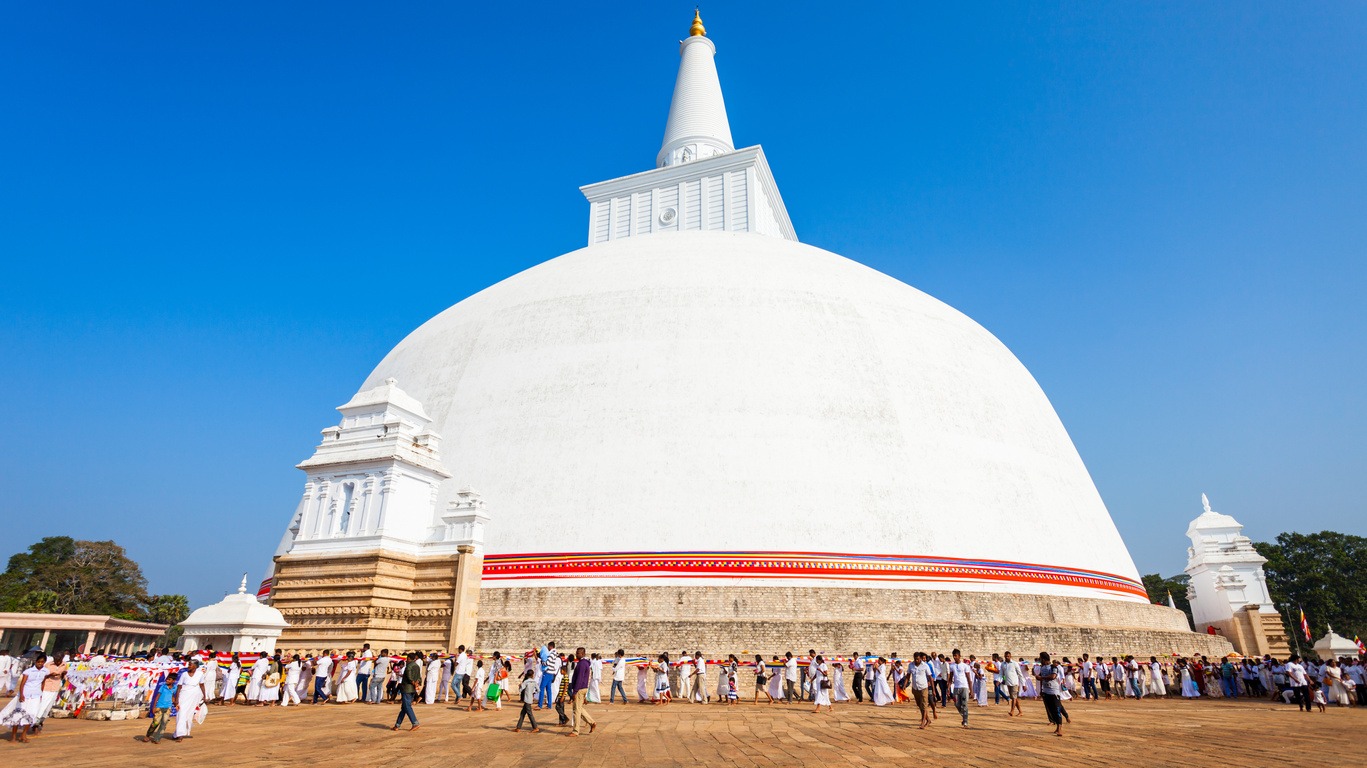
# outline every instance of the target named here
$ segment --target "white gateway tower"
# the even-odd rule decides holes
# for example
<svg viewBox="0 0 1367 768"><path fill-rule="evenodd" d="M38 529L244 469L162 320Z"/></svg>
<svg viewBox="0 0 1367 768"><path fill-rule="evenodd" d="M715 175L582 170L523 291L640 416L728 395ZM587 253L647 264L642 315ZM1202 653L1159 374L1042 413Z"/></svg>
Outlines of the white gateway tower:
<svg viewBox="0 0 1367 768"><path fill-rule="evenodd" d="M715 48L696 15L681 60L664 139L652 170L582 188L590 203L588 246L533 267L460 302L421 326L390 352L360 387L365 401L402 395L403 457L367 453L369 464L337 464L331 432L315 458L299 466L309 474L305 500L277 555L274 601L294 624L313 616L315 627L295 636L300 644L394 637L393 645L440 645L457 600L456 544L478 559L478 644L511 650L551 636L597 648L647 651L687 644L722 651L790 647L911 649L913 644L1024 651L1205 651L1213 640L1190 633L1180 612L1150 604L1127 549L1056 413L1032 376L1002 343L965 315L914 288L838 255L799 242L761 147L734 148L714 60ZM376 515L374 493L389 472L430 489ZM455 540L448 516L468 507L471 486L482 496L478 536ZM318 493L351 490L337 513ZM343 407L342 433L354 428L353 403Z"/></svg>

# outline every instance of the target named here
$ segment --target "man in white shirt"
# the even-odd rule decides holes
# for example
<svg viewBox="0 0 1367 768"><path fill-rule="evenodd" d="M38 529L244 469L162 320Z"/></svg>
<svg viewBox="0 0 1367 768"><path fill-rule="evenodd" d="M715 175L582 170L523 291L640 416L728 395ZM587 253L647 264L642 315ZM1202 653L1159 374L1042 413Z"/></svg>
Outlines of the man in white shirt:
<svg viewBox="0 0 1367 768"><path fill-rule="evenodd" d="M699 650L694 653L694 680L693 685L694 699L705 704L710 703L711 693L707 686L706 679L706 656Z"/></svg>
<svg viewBox="0 0 1367 768"><path fill-rule="evenodd" d="M319 704L320 698L325 704L329 697L327 690L328 682L333 664L331 649L327 649L314 662L314 694L312 703Z"/></svg>
<svg viewBox="0 0 1367 768"><path fill-rule="evenodd" d="M470 674L471 660L464 645L459 645L457 654L455 658L453 674L450 683L450 690L455 693L457 706L463 696L465 682Z"/></svg>
<svg viewBox="0 0 1367 768"><path fill-rule="evenodd" d="M1082 656L1081 671L1082 685L1084 696L1084 700L1094 700L1098 699L1095 676L1095 665L1090 659L1089 654L1084 653Z"/></svg>
<svg viewBox="0 0 1367 768"><path fill-rule="evenodd" d="M14 675L16 664L15 659L9 654L7 650L0 649L0 695L11 693L14 689Z"/></svg>
<svg viewBox="0 0 1367 768"><path fill-rule="evenodd" d="M1310 713L1312 708L1309 692L1309 676L1306 669L1301 663L1302 659L1297 655L1293 655L1286 666L1286 672L1288 683L1293 695L1293 699L1303 711Z"/></svg>
<svg viewBox="0 0 1367 768"><path fill-rule="evenodd" d="M281 707L287 707L292 703L299 706L298 686L302 665L299 657L296 653L285 667L285 674L284 689L281 703Z"/></svg>
<svg viewBox="0 0 1367 768"><path fill-rule="evenodd" d="M677 693L676 698L687 701L692 702L693 678L694 671L692 658L687 651L682 651L677 664L671 669L671 673L677 673L677 683L674 687Z"/></svg>
<svg viewBox="0 0 1367 768"><path fill-rule="evenodd" d="M913 662L909 670L912 694L920 713L921 721L918 729L926 729L931 723L931 715L934 709L934 697L930 690L933 679L933 672L923 652L916 652L913 657Z"/></svg>
<svg viewBox="0 0 1367 768"><path fill-rule="evenodd" d="M363 647L359 660L357 679L358 693L360 701L364 703L369 701L369 682L374 670L374 654L367 642Z"/></svg>
<svg viewBox="0 0 1367 768"><path fill-rule="evenodd" d="M795 697L795 692L799 680L798 673L798 664L791 652L786 652L784 666L784 703L791 703ZM801 700L800 692L797 692L796 699Z"/></svg>
<svg viewBox="0 0 1367 768"><path fill-rule="evenodd" d="M370 692L367 701L373 704L378 704L383 702L386 683L392 662L389 649L382 649L375 661L374 668L369 683Z"/></svg>
<svg viewBox="0 0 1367 768"><path fill-rule="evenodd" d="M955 648L952 652L952 661L949 666L950 685L956 708L961 715L963 728L968 728L968 719L969 715L968 702L973 673L971 667L962 658L959 650Z"/></svg>
<svg viewBox="0 0 1367 768"><path fill-rule="evenodd" d="M624 686L627 666L623 649L618 649L614 656L612 681L609 704L614 703L616 694L620 692L623 698L624 704L628 701Z"/></svg>
<svg viewBox="0 0 1367 768"><path fill-rule="evenodd" d="M1009 699L1010 707L1008 711L1008 716L1014 716L1023 714L1019 699L1019 693L1022 681L1022 675L1020 664L1014 661L1010 652L1005 652L1003 661L999 663L999 668L1003 686Z"/></svg>
<svg viewBox="0 0 1367 768"><path fill-rule="evenodd" d="M852 660L851 667L853 674L853 683L852 687L857 703L862 703L863 699L863 684L865 664L863 657L859 656L856 652Z"/></svg>

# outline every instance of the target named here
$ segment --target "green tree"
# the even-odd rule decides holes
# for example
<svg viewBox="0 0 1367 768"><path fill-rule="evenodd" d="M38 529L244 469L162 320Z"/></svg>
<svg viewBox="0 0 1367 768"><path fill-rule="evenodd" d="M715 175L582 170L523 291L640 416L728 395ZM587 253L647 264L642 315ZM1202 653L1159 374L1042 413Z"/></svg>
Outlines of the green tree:
<svg viewBox="0 0 1367 768"><path fill-rule="evenodd" d="M16 612L29 613L56 613L57 599L56 593L45 589L37 589L28 592L17 601L15 608Z"/></svg>
<svg viewBox="0 0 1367 768"><path fill-rule="evenodd" d="M1351 639L1355 635L1367 635L1367 538L1328 531L1313 534L1283 533L1277 536L1275 543L1254 542L1255 549L1268 560L1264 567L1272 599L1280 606L1287 606L1282 617L1291 624L1286 628L1305 646L1304 636L1299 626L1299 610L1304 609L1314 641L1324 635L1331 624L1335 632Z"/></svg>
<svg viewBox="0 0 1367 768"><path fill-rule="evenodd" d="M1142 575L1142 581L1147 591L1150 602L1164 605L1168 605L1168 597L1170 593L1177 608L1185 613L1190 624L1192 617L1191 608L1187 593L1189 578L1186 574L1165 578L1157 574Z"/></svg>
<svg viewBox="0 0 1367 768"><path fill-rule="evenodd" d="M144 615L146 620L155 623L173 625L178 624L189 616L190 611L187 597L183 595L154 595L148 598Z"/></svg>
<svg viewBox="0 0 1367 768"><path fill-rule="evenodd" d="M93 541L75 540L69 537L47 537L10 558L4 573L0 575L0 609L21 610L20 605L33 605L30 593L51 592L56 598L38 604L56 613L79 614L142 614L147 599L146 582L137 563L128 558L123 548L112 541Z"/></svg>

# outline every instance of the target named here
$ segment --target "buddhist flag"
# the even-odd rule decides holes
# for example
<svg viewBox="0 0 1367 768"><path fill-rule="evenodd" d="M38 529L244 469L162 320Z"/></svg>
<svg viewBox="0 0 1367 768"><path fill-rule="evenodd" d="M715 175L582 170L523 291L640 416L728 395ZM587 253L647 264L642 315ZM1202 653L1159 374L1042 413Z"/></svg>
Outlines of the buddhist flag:
<svg viewBox="0 0 1367 768"><path fill-rule="evenodd" d="M1300 609L1300 626L1307 641L1312 641L1312 636L1303 608Z"/></svg>
<svg viewBox="0 0 1367 768"><path fill-rule="evenodd" d="M1358 648L1359 654L1367 654L1367 648L1357 635L1355 634L1354 641Z"/></svg>

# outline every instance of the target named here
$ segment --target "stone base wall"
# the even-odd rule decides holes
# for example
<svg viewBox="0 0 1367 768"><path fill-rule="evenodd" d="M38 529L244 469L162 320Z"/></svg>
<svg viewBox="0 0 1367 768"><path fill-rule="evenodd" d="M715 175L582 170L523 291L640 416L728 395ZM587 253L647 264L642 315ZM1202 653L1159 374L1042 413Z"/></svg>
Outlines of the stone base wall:
<svg viewBox="0 0 1367 768"><path fill-rule="evenodd" d="M712 658L734 653L745 659L759 653L766 657L791 651L800 656L810 649L841 655L870 652L883 656L896 651L903 658L918 650L947 653L954 648L981 657L1008 650L1019 657L1033 658L1041 651L1075 657L1085 652L1097 656L1153 656L1203 654L1215 658L1231 651L1230 643L1220 636L1174 631L1055 625L1025 625L907 622L753 621L661 621L621 620L480 621L476 648L483 650L525 651L535 643L555 640L560 648L583 646L590 651L610 655L620 647L630 653L654 653L701 649Z"/></svg>
<svg viewBox="0 0 1367 768"><path fill-rule="evenodd" d="M635 653L702 649L712 655L819 651L843 654L860 652L909 654L916 650L985 654L1006 651L1033 657L1040 651L1072 656L1084 653L1109 655L1226 654L1232 649L1225 638L1191 632L1184 613L1164 606L1102 599L969 592L815 587L609 587L482 588L478 648L517 651L554 638L560 647L578 646L609 654L620 648Z"/></svg>
<svg viewBox="0 0 1367 768"><path fill-rule="evenodd" d="M1161 605L1105 599L959 591L813 587L700 587L612 587L482 588L480 600L482 621L521 621L623 617L662 621L749 620L846 622L860 620L899 622L910 621L1132 628L1191 633L1184 613Z"/></svg>
<svg viewBox="0 0 1367 768"><path fill-rule="evenodd" d="M547 640L610 654L619 647L633 653L703 648L708 654L805 652L809 647L830 653L944 651L957 647L966 653L986 654L1003 651L1032 656L1043 650L1060 654L1146 655L1203 653L1212 657L1232 650L1225 638L1190 632L1184 614L1164 606L1104 599L958 591L814 587L482 587L466 583L460 606L477 594L476 646L482 650L520 651ZM443 650L451 643L459 562L456 556L421 558L387 552L344 555L284 555L277 560L272 602L290 623L277 642L277 649L295 651L354 648L368 642L373 648ZM468 583L478 571L473 562L465 562Z"/></svg>
<svg viewBox="0 0 1367 768"><path fill-rule="evenodd" d="M367 642L377 649L446 649L451 631L458 561L457 556L419 558L387 551L348 555L286 555L278 558L271 602L290 624L277 642L277 649L295 651L317 651L326 649L357 648Z"/></svg>
<svg viewBox="0 0 1367 768"><path fill-rule="evenodd" d="M1290 645L1286 630L1279 614L1262 614L1254 604L1235 612L1231 620L1212 622L1219 632L1230 640L1235 650L1246 656L1261 656L1269 654L1277 658L1284 658L1290 656Z"/></svg>

